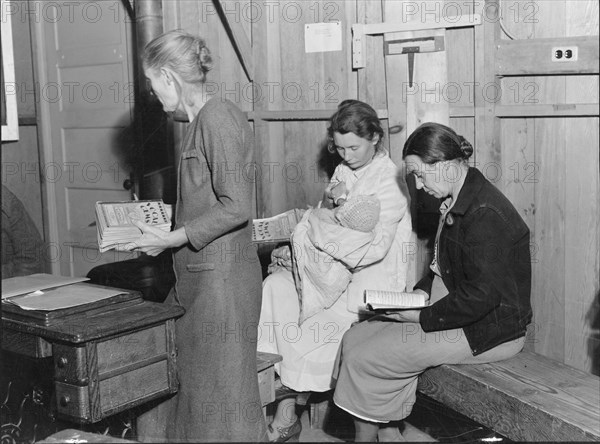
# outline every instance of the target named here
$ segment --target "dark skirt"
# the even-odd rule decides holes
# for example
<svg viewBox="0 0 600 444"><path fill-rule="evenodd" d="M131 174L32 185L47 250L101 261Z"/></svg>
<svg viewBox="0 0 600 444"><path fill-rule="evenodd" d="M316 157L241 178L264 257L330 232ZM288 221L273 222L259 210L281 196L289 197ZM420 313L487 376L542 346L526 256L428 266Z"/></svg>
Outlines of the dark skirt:
<svg viewBox="0 0 600 444"><path fill-rule="evenodd" d="M258 259L250 261L246 259L243 263L222 263L217 266L190 267L186 265L177 268L177 292L172 291L164 303L181 304L186 310L186 314L176 322L177 367L180 386L176 395L140 416L138 420L138 437L145 441L200 442L259 442L267 440L265 422L258 390L256 359L256 336L261 300L261 272Z"/></svg>

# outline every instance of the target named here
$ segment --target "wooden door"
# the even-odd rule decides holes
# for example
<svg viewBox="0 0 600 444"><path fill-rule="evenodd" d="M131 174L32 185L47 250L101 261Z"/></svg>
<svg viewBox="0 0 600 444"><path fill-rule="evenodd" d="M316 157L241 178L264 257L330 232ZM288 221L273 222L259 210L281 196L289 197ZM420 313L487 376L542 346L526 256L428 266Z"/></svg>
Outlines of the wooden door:
<svg viewBox="0 0 600 444"><path fill-rule="evenodd" d="M47 253L53 273L74 276L84 275L96 265L120 260L128 256L111 251L100 255L97 248L94 208L95 202L101 200L127 200L131 198L130 191L124 190L124 181L130 177L134 144L132 125L133 118L132 25L121 0L110 1L56 2L30 1L29 6L36 19L32 20L35 32L34 48L39 82L38 97L39 134L42 153L41 173L43 180L49 242Z"/></svg>

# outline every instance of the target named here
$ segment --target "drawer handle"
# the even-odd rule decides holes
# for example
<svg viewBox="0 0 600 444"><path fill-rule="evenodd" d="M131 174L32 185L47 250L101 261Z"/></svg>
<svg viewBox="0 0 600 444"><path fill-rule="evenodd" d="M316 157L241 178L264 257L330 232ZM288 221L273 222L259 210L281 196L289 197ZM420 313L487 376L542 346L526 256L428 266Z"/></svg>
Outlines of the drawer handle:
<svg viewBox="0 0 600 444"><path fill-rule="evenodd" d="M70 397L66 395L65 396L61 396L60 400L60 404L62 407L66 407L70 402Z"/></svg>
<svg viewBox="0 0 600 444"><path fill-rule="evenodd" d="M65 357L60 357L57 362L57 366L60 368L64 368L68 363L68 359Z"/></svg>

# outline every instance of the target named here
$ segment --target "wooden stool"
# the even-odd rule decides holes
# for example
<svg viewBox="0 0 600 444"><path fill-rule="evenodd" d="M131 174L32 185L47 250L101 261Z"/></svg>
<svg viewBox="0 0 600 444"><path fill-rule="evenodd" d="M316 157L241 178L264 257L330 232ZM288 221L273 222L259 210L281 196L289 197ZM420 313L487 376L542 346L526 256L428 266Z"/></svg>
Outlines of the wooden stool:
<svg viewBox="0 0 600 444"><path fill-rule="evenodd" d="M261 401L263 409L269 404L275 401L275 379L274 364L278 362L282 361L282 356L275 354L263 352L257 352L257 365L259 389Z"/></svg>
<svg viewBox="0 0 600 444"><path fill-rule="evenodd" d="M332 397L333 391L331 391L320 393L312 393L309 399L310 409L309 413L310 417L310 423L311 429L324 429L324 427L331 410Z"/></svg>

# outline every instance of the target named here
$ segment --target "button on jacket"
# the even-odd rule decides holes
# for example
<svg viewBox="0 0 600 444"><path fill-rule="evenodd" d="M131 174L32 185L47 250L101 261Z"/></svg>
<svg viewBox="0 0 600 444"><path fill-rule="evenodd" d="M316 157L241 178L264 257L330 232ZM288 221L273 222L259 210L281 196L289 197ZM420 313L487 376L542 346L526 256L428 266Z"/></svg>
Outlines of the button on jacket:
<svg viewBox="0 0 600 444"><path fill-rule="evenodd" d="M474 356L507 341L523 336L532 317L530 300L531 284L530 235L528 227L509 200L475 168L469 168L464 184L444 223L439 240L439 269L449 294L430 306L421 310L419 323L426 332L463 328ZM433 278L432 271L415 286L430 294Z"/></svg>

